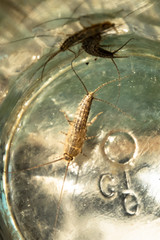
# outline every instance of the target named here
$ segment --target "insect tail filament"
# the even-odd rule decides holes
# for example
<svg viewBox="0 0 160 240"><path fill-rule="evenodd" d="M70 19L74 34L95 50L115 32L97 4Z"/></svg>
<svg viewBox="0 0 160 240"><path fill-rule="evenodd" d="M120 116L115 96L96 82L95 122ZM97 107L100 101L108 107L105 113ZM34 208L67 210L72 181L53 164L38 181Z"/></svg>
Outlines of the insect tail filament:
<svg viewBox="0 0 160 240"><path fill-rule="evenodd" d="M58 202L56 211L56 215L54 225L54 229L56 229L57 222L59 214L60 206L62 199L63 191L65 182L67 175L70 162L71 161L68 161L65 171L65 175L64 176L62 185L60 194Z"/></svg>
<svg viewBox="0 0 160 240"><path fill-rule="evenodd" d="M28 168L19 170L8 172L9 173L15 173L25 171L27 171L38 168L48 165L49 165L56 162L60 161L64 159L64 157L63 157L61 158L60 158L56 160L51 161L43 164L37 165L33 167Z"/></svg>

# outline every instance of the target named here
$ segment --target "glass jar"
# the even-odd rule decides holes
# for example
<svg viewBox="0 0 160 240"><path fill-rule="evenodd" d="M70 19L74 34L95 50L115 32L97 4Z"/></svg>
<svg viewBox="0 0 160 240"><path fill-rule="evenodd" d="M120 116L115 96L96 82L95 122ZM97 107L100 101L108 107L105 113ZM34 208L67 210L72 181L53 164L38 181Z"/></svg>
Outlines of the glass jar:
<svg viewBox="0 0 160 240"><path fill-rule="evenodd" d="M5 86L2 90L3 96L0 111L1 137L1 220L4 226L2 233L4 239L101 239L117 239L120 235L123 240L140 239L144 238L158 240L160 236L159 229L160 192L159 187L159 126L159 64L159 1L123 1L92 1L62 1L56 2L48 1L18 6L26 13L24 18L19 14L4 16L3 25L3 35L1 49L1 73L3 84L5 78ZM108 19L116 24L116 31L103 33L101 45L109 46L108 50L113 51L121 47L129 39L133 39L116 54L125 57L114 59L121 78L119 82L117 69L110 58L97 58L82 51L81 43L76 44L69 50L59 53L54 57L43 67L49 56L57 51L68 35L79 31L84 28L97 23L104 22ZM104 83L113 82L104 86L95 94L95 98L102 99L102 101L93 100L89 114L89 123L97 114L101 113L91 126L86 126L88 139L84 140L82 152L75 157L66 169L67 163L64 159L64 144L71 142L72 133L69 139L65 140L65 135L68 131L70 123L66 118L73 119L81 101L86 92L80 80L84 81L87 91L91 92ZM18 5L14 2L15 10ZM10 43L4 44L5 39ZM13 28L15 22L19 24ZM13 21L9 20L13 15ZM20 38L20 41L12 41ZM76 133L75 138L80 137ZM8 7L6 12L11 11Z"/></svg>

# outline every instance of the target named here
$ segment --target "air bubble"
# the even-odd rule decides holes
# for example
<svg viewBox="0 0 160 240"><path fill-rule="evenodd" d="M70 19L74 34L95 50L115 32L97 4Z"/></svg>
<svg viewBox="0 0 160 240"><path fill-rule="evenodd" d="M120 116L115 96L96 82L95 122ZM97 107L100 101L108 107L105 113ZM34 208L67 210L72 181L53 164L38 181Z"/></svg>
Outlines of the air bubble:
<svg viewBox="0 0 160 240"><path fill-rule="evenodd" d="M126 131L116 130L114 131L112 131L108 134L105 137L102 141L100 145L102 152L102 153L109 161L123 165L125 165L129 163L137 157L138 151L138 146L137 141L133 134L130 133Z"/></svg>

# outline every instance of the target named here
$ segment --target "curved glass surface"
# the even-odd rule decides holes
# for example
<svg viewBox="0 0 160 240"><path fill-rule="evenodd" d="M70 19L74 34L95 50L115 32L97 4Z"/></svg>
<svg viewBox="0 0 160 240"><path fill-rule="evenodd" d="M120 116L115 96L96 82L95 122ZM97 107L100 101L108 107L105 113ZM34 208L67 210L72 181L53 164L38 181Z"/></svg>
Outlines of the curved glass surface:
<svg viewBox="0 0 160 240"><path fill-rule="evenodd" d="M1 124L1 168L2 172L1 187L1 205L2 217L10 233L12 239L70 239L74 240L87 239L116 239L120 236L125 240L140 239L144 238L158 240L160 236L160 194L159 183L160 169L159 158L160 154L159 139L159 69L160 65L159 56L159 1L133 1L124 1L120 3L116 1L98 1L77 2L70 1L66 3L62 1L56 4L50 1L41 1L35 9L30 5L24 6L27 16L23 19L15 17L20 23L20 27L8 28L1 39L1 69L2 83L7 84L1 90L3 94L0 110ZM42 68L48 57L55 53L68 36L84 28L97 23L104 22L108 19L116 24L116 31L103 33L101 44L104 48L107 44L109 50L113 51L119 48L130 39L132 40L116 54L125 57L114 59L122 79L118 81L118 72L110 58L97 58L82 51L80 42L71 47L71 51L67 50L58 54ZM67 161L64 160L64 149L67 144L71 144L72 133L69 139L65 140L70 125L66 118L73 120L76 111L80 109L79 104L86 93L82 84L71 67L71 63L75 56L73 52L79 56L73 61L74 69L85 85L89 93L104 83L112 81L95 93L95 97L104 101L93 100L89 114L89 123L97 114L101 113L91 126L86 126L88 139L84 140L82 152L75 157L66 171ZM13 42L14 32L21 40ZM61 158L61 160L45 166L45 164ZM74 137L83 137L79 132ZM4 21L4 27L7 21L7 17ZM32 35L36 37L27 38Z"/></svg>

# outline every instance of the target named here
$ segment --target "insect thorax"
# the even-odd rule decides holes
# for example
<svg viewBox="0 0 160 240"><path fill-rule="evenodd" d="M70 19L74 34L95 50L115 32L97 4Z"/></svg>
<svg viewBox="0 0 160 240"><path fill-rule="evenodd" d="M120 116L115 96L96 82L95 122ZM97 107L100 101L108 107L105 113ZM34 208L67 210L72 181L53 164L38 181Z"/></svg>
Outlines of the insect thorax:
<svg viewBox="0 0 160 240"><path fill-rule="evenodd" d="M72 161L73 159L73 157L66 153L64 153L64 159L67 161Z"/></svg>

